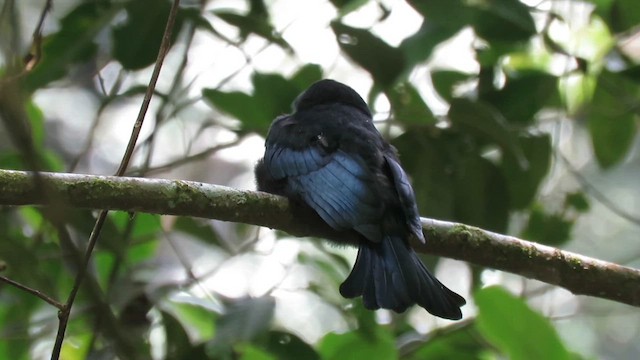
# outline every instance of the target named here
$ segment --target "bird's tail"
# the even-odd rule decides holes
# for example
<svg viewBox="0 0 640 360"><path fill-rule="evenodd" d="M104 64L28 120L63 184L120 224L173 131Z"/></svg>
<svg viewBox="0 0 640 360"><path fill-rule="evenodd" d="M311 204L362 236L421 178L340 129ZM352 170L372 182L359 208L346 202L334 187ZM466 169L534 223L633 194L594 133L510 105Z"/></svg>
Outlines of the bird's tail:
<svg viewBox="0 0 640 360"><path fill-rule="evenodd" d="M346 298L352 298L362 296L365 308L372 310L382 308L403 312L410 306L416 303L432 314L443 318L455 320L462 318L460 307L466 303L463 297L447 288L430 273L415 253L401 237L386 236L378 243L364 241L360 244L356 262L350 274L340 287L340 293Z"/></svg>

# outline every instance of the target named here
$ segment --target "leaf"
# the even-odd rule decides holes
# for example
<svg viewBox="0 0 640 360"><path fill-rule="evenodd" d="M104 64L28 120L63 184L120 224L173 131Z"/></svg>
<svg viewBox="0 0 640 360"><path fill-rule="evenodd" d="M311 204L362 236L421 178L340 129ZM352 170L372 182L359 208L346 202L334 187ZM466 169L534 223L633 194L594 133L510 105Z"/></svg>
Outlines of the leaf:
<svg viewBox="0 0 640 360"><path fill-rule="evenodd" d="M362 6L368 3L368 0L329 0L338 10L341 17L346 15L356 10Z"/></svg>
<svg viewBox="0 0 640 360"><path fill-rule="evenodd" d="M231 115L242 122L242 132L257 132L265 136L273 119L282 114L290 112L292 102L302 90L297 86L303 81L299 77L297 82L285 79L281 74L274 74L254 73L252 79L254 87L254 94L250 95L240 92L224 92L213 89L203 89L203 96L218 109Z"/></svg>
<svg viewBox="0 0 640 360"><path fill-rule="evenodd" d="M186 331L179 320L170 313L165 311L161 312L163 325L166 336L166 359L206 359L207 357L203 346L193 346Z"/></svg>
<svg viewBox="0 0 640 360"><path fill-rule="evenodd" d="M307 64L298 69L295 74L291 77L291 81L300 92L307 88L312 84L322 79L323 73L322 67L316 64Z"/></svg>
<svg viewBox="0 0 640 360"><path fill-rule="evenodd" d="M407 60L406 68L410 68L419 63L426 61L431 55L435 47L456 34L461 29L463 25L458 28L436 22L424 21L419 30L410 36L404 39L399 47Z"/></svg>
<svg viewBox="0 0 640 360"><path fill-rule="evenodd" d="M489 350L487 346L478 341L478 336L469 326L450 332L445 332L427 340L427 341L410 355L402 358L408 360L421 360L425 359L434 360L447 360L451 359L462 360L471 360L482 359L484 354Z"/></svg>
<svg viewBox="0 0 640 360"><path fill-rule="evenodd" d="M569 360L573 357L564 346L554 328L548 320L538 313L530 309L524 301L515 297L500 287L488 287L477 292L475 298L479 311L476 322L478 330L491 343L506 354L508 358L514 360L540 359Z"/></svg>
<svg viewBox="0 0 640 360"><path fill-rule="evenodd" d="M254 106L253 96L240 92L234 91L230 92L226 92L214 89L205 88L203 91L203 97L216 108L221 111L228 114L241 121L243 125L248 125L249 127L253 124L257 125L258 124L270 122L272 120L258 108Z"/></svg>
<svg viewBox="0 0 640 360"><path fill-rule="evenodd" d="M559 103L558 82L558 78L552 75L540 72L531 71L510 74L506 81L505 86L501 89L482 94L481 99L491 104L511 123L532 123L535 115L547 104L552 100L556 103Z"/></svg>
<svg viewBox="0 0 640 360"><path fill-rule="evenodd" d="M637 123L638 117L633 110L637 105L640 89L637 85L616 74L604 71L599 78L593 98L587 110L587 121L596 158L600 166L605 169L617 164L623 160L631 148L637 132Z"/></svg>
<svg viewBox="0 0 640 360"><path fill-rule="evenodd" d="M138 70L153 64L157 57L171 7L169 1L163 0L134 0L126 3L127 21L123 24L116 27L112 30L113 44L113 56L126 70ZM183 21L183 17L177 17L171 36L171 44L175 41L180 31Z"/></svg>
<svg viewBox="0 0 640 360"><path fill-rule="evenodd" d="M636 83L640 83L640 65L635 64L637 65L632 65L616 74L618 74Z"/></svg>
<svg viewBox="0 0 640 360"><path fill-rule="evenodd" d="M471 75L455 71L445 71L435 71L431 73L431 77L432 83L437 93L445 100L449 102L453 100L454 96L453 91L454 93L455 86L469 79Z"/></svg>
<svg viewBox="0 0 640 360"><path fill-rule="evenodd" d="M213 14L230 25L237 27L240 31L242 37L245 38L249 34L253 34L263 38L272 43L276 44L289 53L294 53L293 49L281 36L271 24L266 14L251 14L243 15L228 11L222 10L215 10Z"/></svg>
<svg viewBox="0 0 640 360"><path fill-rule="evenodd" d="M612 30L617 33L624 32L633 28L640 24L640 10L637 5L639 4L634 0L616 0L612 1L607 13L604 18L607 23Z"/></svg>
<svg viewBox="0 0 640 360"><path fill-rule="evenodd" d="M505 154L501 167L505 177L509 192L510 206L513 209L523 209L530 205L536 195L538 188L549 171L551 163L551 137L547 134L539 135L523 135L518 137L519 146L522 150L527 160L528 166L524 169L520 166L516 158L510 153Z"/></svg>
<svg viewBox="0 0 640 360"><path fill-rule="evenodd" d="M111 4L105 1L94 1L80 4L62 19L60 23L60 31L44 38L42 45L42 58L35 68L26 75L25 86L29 91L33 91L63 77L66 73L70 65L87 61L95 54L97 47L93 41L99 32L109 23L122 6L115 4Z"/></svg>
<svg viewBox="0 0 640 360"><path fill-rule="evenodd" d="M498 232L506 231L508 221L509 199L506 182L500 170L492 163L476 154L470 154L465 157L459 159L455 166L454 184L455 208L455 220L464 223Z"/></svg>
<svg viewBox="0 0 640 360"><path fill-rule="evenodd" d="M425 18L418 31L403 41L400 46L407 59L407 68L410 68L417 64L427 60L431 55L435 47L447 40L469 25L472 13L470 8L463 0L431 0L427 1L419 0L409 0L408 3Z"/></svg>
<svg viewBox="0 0 640 360"><path fill-rule="evenodd" d="M423 125L436 123L436 121L431 111L422 98L415 87L410 82L402 82L394 86L386 92L390 102L394 117L399 122L405 124L418 124Z"/></svg>
<svg viewBox="0 0 640 360"><path fill-rule="evenodd" d="M524 230L522 236L523 238L543 244L557 246L564 244L571 239L571 232L573 225L573 221L565 219L561 214L550 214L546 213L541 205L535 205L531 210L526 228Z"/></svg>
<svg viewBox="0 0 640 360"><path fill-rule="evenodd" d="M293 334L281 331L270 331L267 336L265 349L271 354L275 355L278 360L296 360L300 359L311 360L319 360L320 356L312 347L297 336Z"/></svg>
<svg viewBox="0 0 640 360"><path fill-rule="evenodd" d="M469 8L463 0L431 0L427 1L421 0L407 0L408 3L425 18L425 22L434 23L454 29L456 32L469 24L471 14Z"/></svg>
<svg viewBox="0 0 640 360"><path fill-rule="evenodd" d="M202 342L212 338L216 331L215 322L217 315L212 310L190 302L182 302L177 299L167 303L166 310L172 313L175 317L182 325L186 332L191 335L189 338L194 340L194 342Z"/></svg>
<svg viewBox="0 0 640 360"><path fill-rule="evenodd" d="M337 38L340 48L354 61L370 73L377 84L381 85L385 89L391 86L405 69L405 59L402 51L389 45L369 31L361 29L350 27L339 22L333 21L331 26Z"/></svg>
<svg viewBox="0 0 640 360"><path fill-rule="evenodd" d="M518 164L524 169L528 166L527 161L522 149L510 130L506 121L502 115L489 105L481 102L474 102L470 100L461 98L456 98L451 103L448 116L452 124L469 133L491 141L500 146L505 152L509 152L518 160Z"/></svg>
<svg viewBox="0 0 640 360"><path fill-rule="evenodd" d="M269 125L274 118L285 113L290 112L292 103L301 91L291 81L278 74L254 73L252 77L252 81L254 86L254 95L255 105L269 116Z"/></svg>
<svg viewBox="0 0 640 360"><path fill-rule="evenodd" d="M459 138L451 136L447 133L434 134L427 129L413 129L392 140L392 144L397 148L403 167L410 177L416 197L419 209L421 215L435 218L450 219L454 218L454 187L452 177L452 169L457 167L454 159L449 156L450 151L459 143Z"/></svg>
<svg viewBox="0 0 640 360"><path fill-rule="evenodd" d="M535 24L528 7L519 0L506 0L496 1L488 1L478 2L479 6L473 15L472 25L477 35L489 42L511 42L526 41L532 36L536 34Z"/></svg>
<svg viewBox="0 0 640 360"><path fill-rule="evenodd" d="M327 334L319 343L318 350L323 360L378 359L395 359L399 357L395 346L395 340L389 332L381 328L377 328L376 334L375 338L369 339L365 337L360 333L356 331L341 334L331 333Z"/></svg>
<svg viewBox="0 0 640 360"><path fill-rule="evenodd" d="M7 286L2 289L2 305L0 308L0 334L12 334L10 341L0 341L0 356L6 359L32 359L30 352L34 343L33 336L28 332L28 328L24 324L29 324L37 313L38 306L41 305L41 301L36 297L17 289ZM2 274L14 279L11 275Z"/></svg>
<svg viewBox="0 0 640 360"><path fill-rule="evenodd" d="M220 349L235 344L239 342L250 341L267 330L273 318L275 307L275 299L269 295L257 298L246 298L238 300L229 305L225 313L219 317L216 326L216 337L211 341L210 346Z"/></svg>
<svg viewBox="0 0 640 360"><path fill-rule="evenodd" d="M250 344L241 344L243 345L236 346L236 350L241 353L240 360L278 360L266 352L265 351Z"/></svg>
<svg viewBox="0 0 640 360"><path fill-rule="evenodd" d="M565 200L565 207L570 207L574 209L579 212L584 213L590 209L590 205L588 200L583 192L577 191L579 192L570 193L566 195Z"/></svg>
<svg viewBox="0 0 640 360"><path fill-rule="evenodd" d="M44 119L44 115L42 111L34 102L31 101L26 104L26 111L29 121L30 126L29 127L33 144L41 152L44 148L45 132Z"/></svg>
<svg viewBox="0 0 640 360"><path fill-rule="evenodd" d="M92 342L92 338L91 334L87 333L81 333L79 334L67 335L61 349L60 356L61 359L86 359L91 349L90 348Z"/></svg>

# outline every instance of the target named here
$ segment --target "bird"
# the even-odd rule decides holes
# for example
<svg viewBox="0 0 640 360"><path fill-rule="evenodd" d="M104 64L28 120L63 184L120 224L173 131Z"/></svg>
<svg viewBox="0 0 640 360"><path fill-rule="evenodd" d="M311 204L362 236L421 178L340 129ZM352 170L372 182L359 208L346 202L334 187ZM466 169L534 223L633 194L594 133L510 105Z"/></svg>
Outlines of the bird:
<svg viewBox="0 0 640 360"><path fill-rule="evenodd" d="M457 321L462 318L461 307L466 303L465 299L442 284L425 266L410 246L410 240L425 242L415 196L407 175L401 165L395 148L386 141L374 125L371 111L360 95L351 87L331 79L324 79L314 83L294 100L292 113L278 116L273 121L266 136L264 156L257 162L254 171L258 190L286 197L295 204L309 208L334 230L354 232L358 251L353 268L338 290L344 298L362 297L364 308L372 310L387 309L401 314L416 303L434 316Z"/></svg>

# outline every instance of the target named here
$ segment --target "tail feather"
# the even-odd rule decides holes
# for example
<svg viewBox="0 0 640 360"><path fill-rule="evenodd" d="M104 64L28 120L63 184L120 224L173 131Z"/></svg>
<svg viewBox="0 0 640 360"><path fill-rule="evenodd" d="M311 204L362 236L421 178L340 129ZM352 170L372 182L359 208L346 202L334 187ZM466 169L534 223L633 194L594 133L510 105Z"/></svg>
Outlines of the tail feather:
<svg viewBox="0 0 640 360"><path fill-rule="evenodd" d="M430 273L415 253L401 238L388 236L379 243L367 242L360 245L356 262L352 271L340 288L340 292L345 298L363 297L364 306L369 309L385 308L399 312L403 312L410 306L416 303L432 314L440 317L455 320L462 318L460 307L466 303L464 298L447 288Z"/></svg>

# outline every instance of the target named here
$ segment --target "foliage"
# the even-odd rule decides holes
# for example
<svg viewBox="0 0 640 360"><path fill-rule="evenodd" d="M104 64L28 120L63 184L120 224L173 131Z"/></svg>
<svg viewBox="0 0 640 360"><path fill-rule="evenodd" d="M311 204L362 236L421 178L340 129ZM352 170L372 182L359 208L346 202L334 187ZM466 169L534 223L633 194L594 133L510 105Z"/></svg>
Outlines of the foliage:
<svg viewBox="0 0 640 360"><path fill-rule="evenodd" d="M637 36L640 11L634 0L588 0L578 6L587 10L586 24L577 30L568 12L520 1L406 0L422 24L395 45L378 30L396 11L384 1L333 0L324 5L333 8L327 27L339 58L349 59L349 70L372 81L368 98L378 114L389 113L379 127L400 153L403 165L411 176L422 216L456 221L504 233L520 228L524 238L555 246L569 243L576 220L590 209L589 198L581 188L563 189L555 201L540 196L560 151L554 129L568 126L586 132L596 164L604 171L625 165L637 140L640 88L640 58L624 48L622 39ZM350 269L343 250L326 248L313 241L280 240L270 249L283 259L276 266L264 259L269 236L257 240L254 230L239 225L226 227L194 219L170 219L144 214L110 213L68 328L62 358L159 358L324 359L459 358L565 359L574 358L548 319L500 287L481 288L481 269L473 269L471 285L478 306L477 319L472 304L465 308L466 320L459 325L435 323L425 326L419 311L399 315L383 313L379 318L337 295L337 288ZM317 79L342 76L329 65L306 64L284 26L274 25L276 2L245 0L236 9L216 8L215 2L185 2L178 12L169 60L156 95L152 129L138 147L135 175L149 175L196 162L192 175L211 165L198 161L222 149L266 133L273 118L289 111L295 97ZM16 0L6 2L0 15L0 46L3 56L0 86L6 88L18 77L32 146L42 159L42 168L51 171L75 170L113 172L105 155L120 149L101 141L108 138L101 118L124 103L137 101L158 51L170 7L169 0L67 1L63 12L47 14L52 30L26 44L15 19L25 18L24 28L35 29L38 16ZM88 210L26 208L0 208L0 264L4 275L63 302L68 295L95 218ZM56 310L33 296L2 283L0 291L0 359L46 358L56 330ZM49 126L57 115L39 107L38 95L69 88L83 88L98 105L92 118L68 119L62 130ZM440 48L464 33L473 33L472 70L432 65ZM31 167L5 109L1 109L6 135L0 130L0 168L27 169ZM218 72L214 80L198 87L198 77L188 73L190 62L205 61ZM242 272L260 273L273 266L282 278L248 286ZM282 60L282 67L261 71L262 50ZM230 183L225 171L240 171L219 160L209 171ZM369 27L355 26L349 18L376 13ZM23 49L31 47L32 69L22 67ZM220 268L242 261L251 265L231 273ZM220 290L229 282L245 288L242 294ZM225 56L246 61L239 71L226 60ZM164 164L153 161L158 153L173 151ZM190 52L200 41L217 50ZM293 261L283 254L289 245L298 249ZM203 252L209 254L206 265L196 264ZM570 29L561 37L554 28ZM77 128L86 130L68 137ZM121 136L129 126L116 130Z"/></svg>

